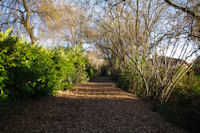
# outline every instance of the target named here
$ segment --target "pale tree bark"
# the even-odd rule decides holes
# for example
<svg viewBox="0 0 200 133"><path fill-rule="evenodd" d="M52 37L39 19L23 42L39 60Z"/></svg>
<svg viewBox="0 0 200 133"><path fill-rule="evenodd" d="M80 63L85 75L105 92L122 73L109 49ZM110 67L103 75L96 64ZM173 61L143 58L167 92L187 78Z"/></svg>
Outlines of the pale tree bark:
<svg viewBox="0 0 200 133"><path fill-rule="evenodd" d="M174 16L173 12L169 11L166 4L155 0L151 0L145 1L141 0L131 1L126 0L125 4L120 3L114 6L109 2L108 6L103 8L105 11L105 15L102 19L100 14L99 20L95 22L99 28L99 39L102 40L96 43L99 48L107 54L111 54L112 56L105 55L113 66L114 64L112 60L119 59L122 63L120 63L122 72L128 70L131 74L131 71L137 73L139 81L142 81L144 88L141 89L145 95L153 97L157 99L161 102L166 102L174 88L177 83L181 78L191 67L193 63L188 66L186 61L188 54L186 49L188 49L191 42L187 38L186 33L182 32L182 27L187 25L187 23L182 23L184 18ZM179 48L180 42L185 40L185 45L181 48ZM176 55L179 59L174 59ZM168 13L166 15L167 9ZM191 53L190 57L193 55ZM133 78L133 80L138 81ZM115 56L116 58L111 57Z"/></svg>

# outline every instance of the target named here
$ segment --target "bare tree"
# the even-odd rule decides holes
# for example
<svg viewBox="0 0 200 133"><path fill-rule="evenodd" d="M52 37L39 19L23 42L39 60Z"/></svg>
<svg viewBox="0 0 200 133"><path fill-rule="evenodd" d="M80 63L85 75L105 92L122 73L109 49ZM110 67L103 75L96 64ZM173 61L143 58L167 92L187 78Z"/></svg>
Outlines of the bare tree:
<svg viewBox="0 0 200 133"><path fill-rule="evenodd" d="M179 10L185 14L185 19L182 21L187 21L188 23L189 24L184 26L182 30L186 33L188 33L188 39L189 37L195 39L200 40L200 36L199 38L200 32L200 1L198 0L187 0L181 3L175 2L172 1L174 0L164 0L166 3L178 10Z"/></svg>
<svg viewBox="0 0 200 133"><path fill-rule="evenodd" d="M194 4L196 5L194 6L192 6L193 9L190 8L192 7L186 7L188 6L184 7L180 6L179 5L174 3L170 0L164 0L165 2L169 4L169 5L174 7L175 8L180 10L188 14L188 15L192 15L191 16L199 21L200 21L199 9L198 9L200 6L200 2L196 0L193 1L187 0L187 3Z"/></svg>
<svg viewBox="0 0 200 133"><path fill-rule="evenodd" d="M4 28L4 30L8 28L9 27L14 27L15 32L18 33L24 30L29 36L32 43L35 43L38 38L38 29L40 25L45 24L42 22L45 22L46 18L52 17L56 17L52 15L55 15L56 8L53 2L54 1L38 0L29 1L27 0L4 0L0 2L1 16L0 15L1 20L0 24L2 31Z"/></svg>
<svg viewBox="0 0 200 133"><path fill-rule="evenodd" d="M105 3L99 6L104 8L104 14L99 14L99 16L95 23L98 27L99 39L96 44L101 49L112 66L118 66L121 72L129 70L129 72L134 73L138 76L134 82L138 82L139 86L144 86L141 89L145 95L154 97L161 102L166 102L168 99L176 84L181 78L190 68L192 64L188 65L186 61L195 51L194 49L189 52L190 44L194 44L195 42L189 39L186 33L182 31L182 27L186 26L188 22L183 22L184 16L180 16L178 11L175 15L168 7L165 3L155 0L137 0L135 1L127 0L114 6L108 2L107 6ZM184 41L184 45L180 44Z"/></svg>
<svg viewBox="0 0 200 133"><path fill-rule="evenodd" d="M52 33L56 33L54 38L56 39L60 39L62 41L67 44L68 48L69 46L78 45L82 45L88 41L89 35L91 38L92 33L90 29L90 22L89 20L91 15L90 14L88 10L89 10L87 4L85 5L76 5L78 4L74 1L75 2L64 2L63 1L62 6L57 14L58 17L56 19L52 19L47 21L47 30L48 28L47 34Z"/></svg>

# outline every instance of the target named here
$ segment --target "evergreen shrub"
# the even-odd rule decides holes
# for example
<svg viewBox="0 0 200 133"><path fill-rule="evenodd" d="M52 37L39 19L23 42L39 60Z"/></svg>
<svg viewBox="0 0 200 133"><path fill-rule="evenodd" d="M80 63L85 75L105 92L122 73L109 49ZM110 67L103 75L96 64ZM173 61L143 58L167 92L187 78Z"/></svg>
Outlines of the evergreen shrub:
<svg viewBox="0 0 200 133"><path fill-rule="evenodd" d="M63 90L71 88L71 86L83 80L87 80L87 76L86 67L87 59L84 55L83 49L76 45L72 48L66 48L60 47L52 49L48 49L44 47L34 44L30 44L21 39L10 34L11 29L9 29L4 33L0 32L0 96L4 96L4 98L6 94L8 98L12 99L27 98L35 98L56 93L57 90Z"/></svg>

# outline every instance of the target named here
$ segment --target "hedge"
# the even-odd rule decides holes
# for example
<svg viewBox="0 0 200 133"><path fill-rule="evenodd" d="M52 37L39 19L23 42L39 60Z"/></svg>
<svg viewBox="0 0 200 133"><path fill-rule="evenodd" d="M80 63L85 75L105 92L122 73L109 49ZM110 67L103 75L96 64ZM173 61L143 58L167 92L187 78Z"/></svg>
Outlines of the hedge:
<svg viewBox="0 0 200 133"><path fill-rule="evenodd" d="M0 31L0 96L6 96L12 99L25 98L29 97L31 98L35 98L47 95L51 95L57 92L57 90L63 90L71 88L71 86L79 82L87 79L86 64L90 63L85 55L83 49L76 45L72 48L57 47L57 48L50 49L34 44L30 44L22 39L14 36L10 34L11 29L9 29L4 33Z"/></svg>

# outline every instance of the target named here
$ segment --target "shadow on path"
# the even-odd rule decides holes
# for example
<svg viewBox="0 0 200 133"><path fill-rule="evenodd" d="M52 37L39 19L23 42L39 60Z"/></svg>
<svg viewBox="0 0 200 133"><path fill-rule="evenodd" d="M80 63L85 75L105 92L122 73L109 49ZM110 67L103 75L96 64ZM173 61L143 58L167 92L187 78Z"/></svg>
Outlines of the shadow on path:
<svg viewBox="0 0 200 133"><path fill-rule="evenodd" d="M27 103L10 110L0 117L0 133L15 132L21 132L38 133L49 132L64 133L62 132L71 133L89 133L87 132L96 133L110 133L114 132L116 133L120 132L127 133L172 133L185 132L167 123L156 113L151 111L149 104L145 103L135 96L135 95L127 93L115 87L114 83L111 82L109 78L103 77L97 77L91 81L93 82L89 82L81 83L80 85L73 88L72 91L60 91L56 97L45 98L40 101L34 101L28 104Z"/></svg>

